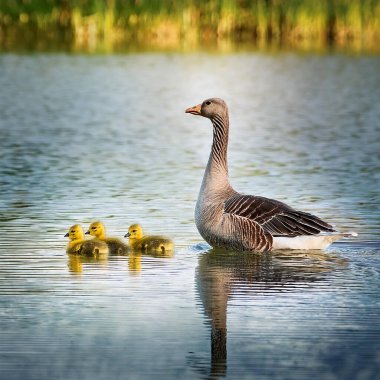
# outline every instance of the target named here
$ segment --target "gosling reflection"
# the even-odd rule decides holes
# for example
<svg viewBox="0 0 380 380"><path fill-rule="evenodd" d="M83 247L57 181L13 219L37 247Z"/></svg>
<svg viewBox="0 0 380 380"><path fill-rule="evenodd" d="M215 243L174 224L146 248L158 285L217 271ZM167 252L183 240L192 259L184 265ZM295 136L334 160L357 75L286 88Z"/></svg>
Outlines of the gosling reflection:
<svg viewBox="0 0 380 380"><path fill-rule="evenodd" d="M145 257L162 258L171 258L175 255L173 251L169 251L145 252L144 253L140 251L131 251L128 256L128 265L129 273L132 275L136 275L140 274L143 269L143 258Z"/></svg>
<svg viewBox="0 0 380 380"><path fill-rule="evenodd" d="M347 263L344 259L318 251L294 251L272 252L260 254L250 253L240 253L213 249L200 256L196 274L198 293L202 301L205 314L210 318L211 328L211 367L209 373L210 379L226 375L227 365L227 307L230 296L238 290L240 295L246 293L254 297L255 293L274 295L277 289L278 293L285 288L290 291L302 287L305 283L309 285L323 280L325 275L334 270L346 267Z"/></svg>
<svg viewBox="0 0 380 380"><path fill-rule="evenodd" d="M70 273L82 274L86 265L91 266L97 266L106 267L108 264L109 255L86 256L74 254L68 254L68 268ZM128 270L131 275L139 275L144 268L144 257L165 258L170 258L174 256L173 252L169 252L147 253L137 252L131 251L128 255Z"/></svg>
<svg viewBox="0 0 380 380"><path fill-rule="evenodd" d="M99 255L95 257L78 255L74 254L68 254L68 266L69 272L75 274L79 274L79 275L83 273L83 264L97 265L105 267L107 265L108 261L108 255Z"/></svg>
<svg viewBox="0 0 380 380"><path fill-rule="evenodd" d="M141 271L141 253L136 253L132 252L129 254L128 261L128 265L129 273L133 275L136 275L140 273Z"/></svg>

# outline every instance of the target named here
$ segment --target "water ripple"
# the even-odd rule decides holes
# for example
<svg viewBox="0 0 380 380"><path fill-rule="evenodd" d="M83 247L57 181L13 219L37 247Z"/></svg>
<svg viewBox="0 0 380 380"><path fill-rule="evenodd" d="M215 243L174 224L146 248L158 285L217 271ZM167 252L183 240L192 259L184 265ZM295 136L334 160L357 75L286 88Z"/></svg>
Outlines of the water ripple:
<svg viewBox="0 0 380 380"><path fill-rule="evenodd" d="M378 128L380 88L379 57L325 56L281 54L242 54L226 55L192 54L145 54L110 56L91 56L56 54L0 55L0 93L0 225L2 233L0 244L0 371L2 379L50 379L193 378L328 379L374 379L380 369L379 288L380 270L379 251L380 217ZM231 127L229 154L231 181L241 191L279 199L303 210L318 214L341 229L359 232L359 237L334 244L325 252L274 252L261 255L212 250L199 236L194 225L194 206L210 147L211 129L208 120L186 117L184 109L214 94L226 99L230 107ZM141 222L147 231L172 236L176 249L170 256L137 254L100 260L66 256L64 235L71 224L80 223L86 228L94 219L102 219L110 236L123 237L131 223Z"/></svg>

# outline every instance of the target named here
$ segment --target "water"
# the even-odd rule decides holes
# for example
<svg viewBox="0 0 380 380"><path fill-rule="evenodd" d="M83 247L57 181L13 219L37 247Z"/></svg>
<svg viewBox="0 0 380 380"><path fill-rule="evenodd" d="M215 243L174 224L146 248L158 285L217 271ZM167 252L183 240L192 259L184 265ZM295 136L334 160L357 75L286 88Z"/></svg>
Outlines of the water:
<svg viewBox="0 0 380 380"><path fill-rule="evenodd" d="M380 111L380 56L268 54L246 53L224 55L194 54L67 55L57 54L0 55L0 226L1 230L0 251L0 379L126 379L161 378L202 379L224 377L232 379L375 379L380 369L379 281L380 277L380 197L379 193L380 163L379 129ZM231 120L229 159L231 180L237 190L280 199L301 210L313 212L341 228L358 232L360 237L334 244L324 252L275 252L262 255L213 251L201 240L194 225L193 210L211 143L211 122L184 114L184 110L210 96L220 96L229 103ZM130 223L141 222L147 232L170 235L177 245L173 256L134 255L97 260L66 257L64 235L71 224L80 223L86 228L92 220L102 219L110 236L124 236Z"/></svg>

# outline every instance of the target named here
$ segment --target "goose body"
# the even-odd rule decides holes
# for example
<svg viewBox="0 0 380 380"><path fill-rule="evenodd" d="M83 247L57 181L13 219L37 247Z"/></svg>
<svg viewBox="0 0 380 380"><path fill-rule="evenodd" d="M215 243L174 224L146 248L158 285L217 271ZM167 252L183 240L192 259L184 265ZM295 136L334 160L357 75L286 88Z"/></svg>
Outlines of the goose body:
<svg viewBox="0 0 380 380"><path fill-rule="evenodd" d="M80 225L74 225L69 228L69 232L64 236L69 238L70 240L67 246L66 252L69 254L74 254L88 256L106 255L109 253L109 249L106 243L98 239L85 240L85 236L83 229Z"/></svg>
<svg viewBox="0 0 380 380"><path fill-rule="evenodd" d="M173 242L168 238L161 236L153 236L155 235L144 236L143 231L141 225L137 224L134 224L129 227L128 232L124 237L128 237L128 243L131 248L135 250L150 252L160 252L165 253L173 250L174 246Z"/></svg>
<svg viewBox="0 0 380 380"><path fill-rule="evenodd" d="M125 243L119 239L114 237L106 237L105 228L104 224L99 221L96 221L91 224L88 231L85 233L94 236L94 239L100 240L108 246L109 252L112 255L124 255L128 253L129 249Z"/></svg>
<svg viewBox="0 0 380 380"><path fill-rule="evenodd" d="M211 246L244 251L265 251L273 249L323 249L334 241L349 235L336 233L332 226L318 217L308 213L296 210L282 202L259 196L241 194L234 190L230 184L228 176L227 153L229 125L228 107L223 100L218 98L211 98L196 106L189 108L184 112L206 117L211 120L213 127L213 141L210 156L206 168L195 208L195 220L199 233ZM331 235L318 235L322 232Z"/></svg>

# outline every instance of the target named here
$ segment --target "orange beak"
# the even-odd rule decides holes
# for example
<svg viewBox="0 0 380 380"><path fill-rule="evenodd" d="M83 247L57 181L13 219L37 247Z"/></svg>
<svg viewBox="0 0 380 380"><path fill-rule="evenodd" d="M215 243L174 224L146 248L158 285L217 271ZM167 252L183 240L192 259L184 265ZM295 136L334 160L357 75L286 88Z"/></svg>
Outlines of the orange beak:
<svg viewBox="0 0 380 380"><path fill-rule="evenodd" d="M201 104L199 104L193 107L191 107L185 110L185 113L189 113L195 115L201 115Z"/></svg>

